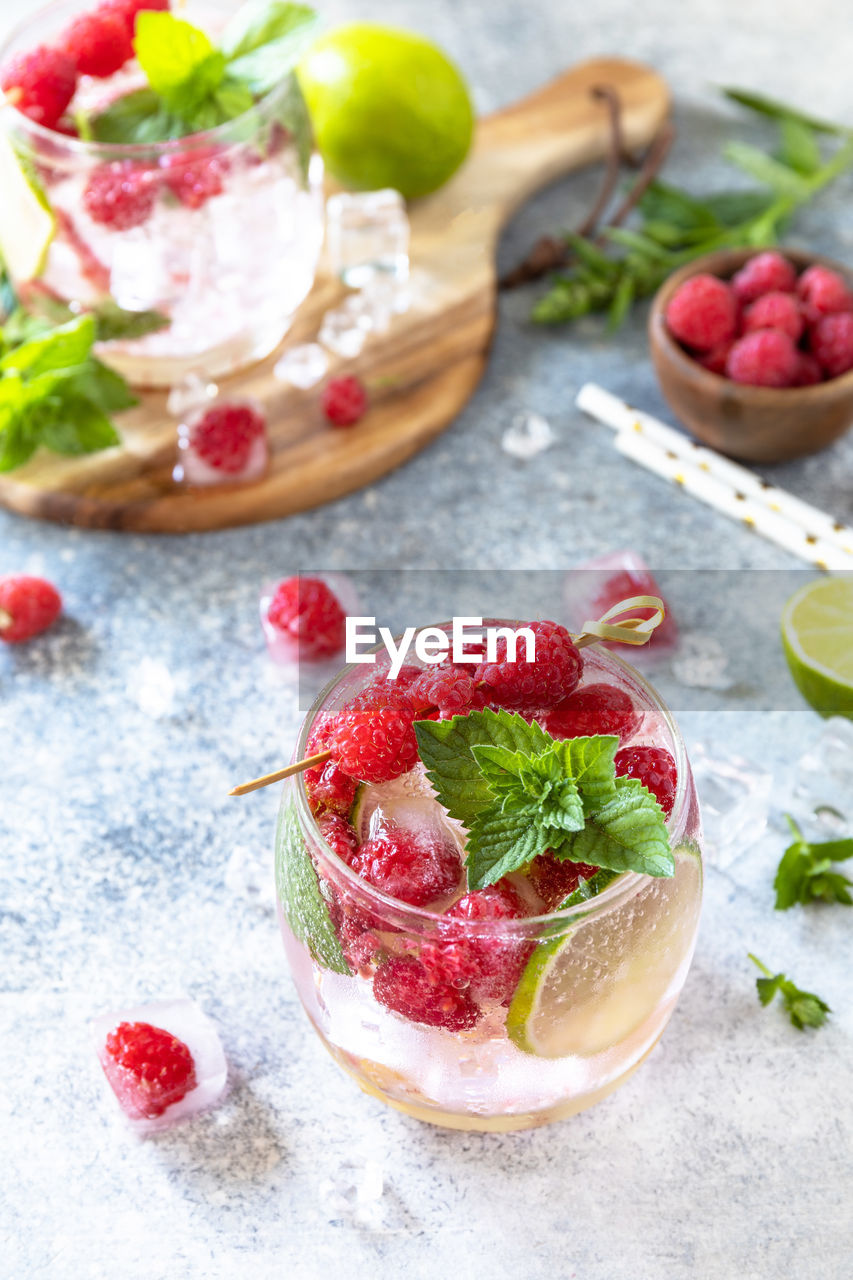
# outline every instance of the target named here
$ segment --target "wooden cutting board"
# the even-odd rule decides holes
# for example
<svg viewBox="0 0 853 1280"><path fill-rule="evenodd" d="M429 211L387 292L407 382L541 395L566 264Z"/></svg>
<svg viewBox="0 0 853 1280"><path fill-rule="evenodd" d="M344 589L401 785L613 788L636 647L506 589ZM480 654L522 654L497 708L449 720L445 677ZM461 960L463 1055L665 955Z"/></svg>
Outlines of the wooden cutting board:
<svg viewBox="0 0 853 1280"><path fill-rule="evenodd" d="M42 452L24 467L0 478L0 503L22 514L83 526L138 531L177 532L206 530L269 520L326 503L374 481L421 449L450 423L475 390L484 369L495 320L496 282L494 259L498 234L515 209L540 187L606 154L609 132L606 106L589 93L596 85L611 84L621 96L626 146L637 147L648 144L669 110L669 93L663 80L649 68L625 60L603 59L580 64L525 100L480 121L474 148L466 164L445 188L410 207L414 307L396 319L387 335L369 339L360 357L345 364L375 388L369 413L351 431L329 428L318 409L318 388L299 392L275 379L271 369L286 346L314 339L323 312L340 298L341 285L327 277L319 278L278 353L221 383L227 393L254 396L266 405L273 458L266 478L251 484L192 491L174 486L175 423L166 412L164 392L145 393L142 405L119 418L122 446L73 461Z"/></svg>

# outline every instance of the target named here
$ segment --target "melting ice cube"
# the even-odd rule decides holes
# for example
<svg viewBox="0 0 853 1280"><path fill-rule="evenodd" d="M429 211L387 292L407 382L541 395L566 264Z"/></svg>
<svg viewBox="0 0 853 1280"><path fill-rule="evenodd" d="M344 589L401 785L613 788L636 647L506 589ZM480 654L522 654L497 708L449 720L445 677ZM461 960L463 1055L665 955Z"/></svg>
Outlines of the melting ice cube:
<svg viewBox="0 0 853 1280"><path fill-rule="evenodd" d="M195 486L210 486L254 481L261 478L268 468L270 456L265 415L260 405L247 399L209 403L189 412L178 428L178 460L173 471L174 482Z"/></svg>
<svg viewBox="0 0 853 1280"><path fill-rule="evenodd" d="M274 366L273 372L275 377L300 389L307 389L317 384L326 374L329 362L327 353L319 343L308 343L294 346L286 350Z"/></svg>
<svg viewBox="0 0 853 1280"><path fill-rule="evenodd" d="M331 270L351 286L359 288L378 275L392 276L398 280L406 280L409 269L409 224L403 197L392 188L364 193L344 193L330 197L327 204L327 243Z"/></svg>
<svg viewBox="0 0 853 1280"><path fill-rule="evenodd" d="M503 433L502 447L505 452L518 459L526 461L551 447L557 438L549 422L539 414L531 412L521 415L515 423Z"/></svg>
<svg viewBox="0 0 853 1280"><path fill-rule="evenodd" d="M185 998L152 1002L105 1013L92 1020L90 1028L99 1061L128 1123L140 1135L159 1132L214 1105L225 1091L227 1064L218 1033L212 1022L193 1001ZM107 1039L123 1024L145 1024L169 1035L185 1046L191 1056L192 1074L187 1081L192 1086L172 1103L168 1101L168 1093L158 1097L157 1092L147 1081L150 1073L142 1073L133 1059L125 1065L108 1051ZM174 1070L178 1081L180 1064L179 1057ZM180 1093L182 1085L175 1083L174 1092Z"/></svg>

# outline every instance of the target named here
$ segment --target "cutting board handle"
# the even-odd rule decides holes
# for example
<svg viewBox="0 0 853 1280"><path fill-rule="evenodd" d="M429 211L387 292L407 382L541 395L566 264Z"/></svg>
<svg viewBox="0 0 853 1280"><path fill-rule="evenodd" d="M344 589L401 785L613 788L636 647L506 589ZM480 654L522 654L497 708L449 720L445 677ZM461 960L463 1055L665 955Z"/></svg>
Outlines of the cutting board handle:
<svg viewBox="0 0 853 1280"><path fill-rule="evenodd" d="M532 193L578 166L598 160L607 153L610 135L607 103L593 96L592 89L606 84L617 91L622 105L622 128L627 148L646 146L669 112L671 96L663 79L649 67L622 59L602 58L580 64L517 103L482 120L464 184L467 202L473 190L493 209L497 231Z"/></svg>

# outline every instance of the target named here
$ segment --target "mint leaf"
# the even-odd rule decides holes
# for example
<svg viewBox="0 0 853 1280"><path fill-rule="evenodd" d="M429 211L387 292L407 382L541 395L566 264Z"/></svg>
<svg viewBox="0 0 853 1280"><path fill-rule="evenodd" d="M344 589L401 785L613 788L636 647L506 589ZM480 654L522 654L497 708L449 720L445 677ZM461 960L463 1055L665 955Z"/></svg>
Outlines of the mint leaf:
<svg viewBox="0 0 853 1280"><path fill-rule="evenodd" d="M122 376L92 356L85 364L75 371L69 381L69 387L76 395L89 401L106 414L117 413L132 407L138 403L138 399L130 390Z"/></svg>
<svg viewBox="0 0 853 1280"><path fill-rule="evenodd" d="M50 414L41 413L39 424L39 443L57 453L68 456L77 456L101 450L118 444L121 440L110 420L95 404L81 396L66 395L59 404L52 405Z"/></svg>
<svg viewBox="0 0 853 1280"><path fill-rule="evenodd" d="M168 110L187 121L192 119L221 83L225 74L225 56L217 50L202 30L168 12L142 10L137 17L133 44L136 56L151 88Z"/></svg>
<svg viewBox="0 0 853 1280"><path fill-rule="evenodd" d="M185 124L179 117L168 110L159 95L149 88L142 88L118 98L102 111L90 119L90 130L95 141L106 143L135 144L149 144L181 138L186 132Z"/></svg>
<svg viewBox="0 0 853 1280"><path fill-rule="evenodd" d="M505 875L517 869L548 848L549 836L547 831L534 822L518 822L515 815L502 812L499 805L484 810L474 818L469 828L466 860L469 888L480 889L499 880Z"/></svg>
<svg viewBox="0 0 853 1280"><path fill-rule="evenodd" d="M81 364L87 357L95 340L95 323L91 315L83 315L48 332L36 336L9 351L0 358L0 372L13 369L32 378L49 371L61 369Z"/></svg>
<svg viewBox="0 0 853 1280"><path fill-rule="evenodd" d="M521 751L531 755L546 748L552 740L535 722L529 724L518 714L502 710L498 712L487 709L443 721L416 721L414 726L420 755L437 796L450 815L468 826L479 811L492 803L495 795L473 754L473 745L494 745L513 751Z"/></svg>
<svg viewBox="0 0 853 1280"><path fill-rule="evenodd" d="M499 799L503 814L528 815L544 827L555 830L558 839L561 833L579 831L584 825L584 807L575 781L564 765L562 743L554 742L537 757L495 746L473 746L473 753L487 781Z"/></svg>
<svg viewBox="0 0 853 1280"><path fill-rule="evenodd" d="M755 980L760 1003L765 1007L771 1003L777 994L781 993L784 1006L792 1024L799 1030L804 1030L807 1026L817 1028L824 1024L831 1009L820 997L815 994L800 989L782 973L772 974L770 969L752 953L748 953L748 957L761 971L764 976Z"/></svg>
<svg viewBox="0 0 853 1280"><path fill-rule="evenodd" d="M847 877L831 870L832 864L853 858L853 839L835 840L811 843L805 840L798 825L791 816L786 814L786 819L794 837L793 843L786 848L778 866L774 880L774 888L776 892L775 910L787 910L798 903L804 905L819 899L844 905L853 905L850 890L853 884Z"/></svg>
<svg viewBox="0 0 853 1280"><path fill-rule="evenodd" d="M820 149L813 129L801 120L788 116L780 120L780 138L781 142L778 158L781 162L798 173L806 177L812 176L820 169L822 158Z"/></svg>
<svg viewBox="0 0 853 1280"><path fill-rule="evenodd" d="M261 96L279 84L294 67L316 31L318 20L315 11L308 6L276 0L253 0L242 6L226 26L222 39L222 48L229 62L229 73L243 81L255 95Z"/></svg>
<svg viewBox="0 0 853 1280"><path fill-rule="evenodd" d="M96 326L97 341L109 341L117 339L136 339L169 327L171 322L168 316L156 310L129 311L122 308L111 298L107 298L94 305L89 313L93 316Z"/></svg>
<svg viewBox="0 0 853 1280"><path fill-rule="evenodd" d="M330 916L327 903L322 894L317 874L300 828L294 804L283 809L279 821L276 842L276 882L278 897L290 928L297 939L305 945L314 960L324 967L340 974L350 975L351 971L342 950Z"/></svg>
<svg viewBox="0 0 853 1280"><path fill-rule="evenodd" d="M670 876L674 874L675 865L667 834L664 814L656 799L637 778L615 777L616 795L600 808L573 840L570 853L572 860L618 871L631 870L654 876Z"/></svg>

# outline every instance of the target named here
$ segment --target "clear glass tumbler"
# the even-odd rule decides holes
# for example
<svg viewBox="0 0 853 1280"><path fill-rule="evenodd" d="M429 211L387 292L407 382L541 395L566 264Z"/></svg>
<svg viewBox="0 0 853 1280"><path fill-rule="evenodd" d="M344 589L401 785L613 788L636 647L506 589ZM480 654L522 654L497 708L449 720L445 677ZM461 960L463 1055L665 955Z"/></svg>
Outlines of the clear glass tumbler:
<svg viewBox="0 0 853 1280"><path fill-rule="evenodd" d="M374 983L390 959L423 957L446 939L447 918L432 910L417 909L386 896L355 874L327 843L310 808L302 774L287 781L282 799L277 839L276 876L283 942L299 997L323 1044L366 1092L419 1119L453 1128L498 1131L533 1127L569 1116L599 1101L623 1083L652 1050L668 1022L685 981L696 939L702 894L701 829L696 795L683 742L671 715L648 682L623 660L598 647L586 648L583 684L605 681L628 692L642 716L630 745L664 746L675 758L678 774L675 802L667 826L677 868L672 878L654 878L629 872L617 876L599 895L570 909L497 922L459 922L454 929L506 972L516 966L511 993L481 985L476 1012L459 1028L428 1025L391 1010L376 998ZM364 665L346 667L314 703L302 727L295 754L302 758L314 722L335 712L367 683ZM395 802L408 823L446 817L416 769L401 782ZM371 946L360 945L359 929Z"/></svg>
<svg viewBox="0 0 853 1280"><path fill-rule="evenodd" d="M168 324L142 337L117 339L105 344L101 355L136 385L169 386L190 373L210 377L231 373L269 354L279 343L312 285L323 236L322 161L310 152L307 116L294 76L289 76L244 114L204 133L151 145L98 144L42 127L10 106L0 114L0 125L50 209L56 224L42 271L30 287L77 309L112 299L125 311L159 311ZM0 66L17 54L54 40L76 15L92 8L91 0L59 0L20 23L0 50ZM107 80L80 79L74 103L91 112L145 83L133 61ZM102 219L91 194L127 176L141 192L138 208L116 224ZM179 15L202 27L214 40L225 15L220 7L189 2Z"/></svg>

